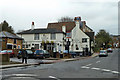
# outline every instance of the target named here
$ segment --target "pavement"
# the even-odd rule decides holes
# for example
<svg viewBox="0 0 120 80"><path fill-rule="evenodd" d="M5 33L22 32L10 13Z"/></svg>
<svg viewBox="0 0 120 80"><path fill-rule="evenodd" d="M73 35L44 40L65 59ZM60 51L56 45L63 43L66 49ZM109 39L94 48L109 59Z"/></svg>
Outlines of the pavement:
<svg viewBox="0 0 120 80"><path fill-rule="evenodd" d="M88 58L92 58L98 56L98 53L94 53L92 56L82 57L71 58L67 59L63 59L51 58L43 60L37 59L28 60L30 59L26 60L28 61L27 64L18 64L4 65L0 65L0 69L4 69L8 68L17 67L29 66L34 65L46 64L50 64L58 62L66 62L79 60ZM15 58L11 58L10 61L16 62L20 62L23 60Z"/></svg>

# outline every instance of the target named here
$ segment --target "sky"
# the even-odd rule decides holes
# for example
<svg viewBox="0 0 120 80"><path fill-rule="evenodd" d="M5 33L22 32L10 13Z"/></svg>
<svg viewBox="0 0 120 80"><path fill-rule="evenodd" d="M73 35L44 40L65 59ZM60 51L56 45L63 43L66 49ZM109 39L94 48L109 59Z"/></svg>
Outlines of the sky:
<svg viewBox="0 0 120 80"><path fill-rule="evenodd" d="M31 28L31 25L33 21L35 24L35 28L47 28L48 23L52 23L57 22L59 18L66 16L73 18L79 16L81 17L82 21L86 21L86 23L97 35L97 31L98 33L100 29L104 29L111 34L116 35L118 34L118 6L119 0L2 0L2 2L0 4L0 22L2 22L5 20L10 24L8 25L12 26L16 33L17 32L21 30L27 30Z"/></svg>

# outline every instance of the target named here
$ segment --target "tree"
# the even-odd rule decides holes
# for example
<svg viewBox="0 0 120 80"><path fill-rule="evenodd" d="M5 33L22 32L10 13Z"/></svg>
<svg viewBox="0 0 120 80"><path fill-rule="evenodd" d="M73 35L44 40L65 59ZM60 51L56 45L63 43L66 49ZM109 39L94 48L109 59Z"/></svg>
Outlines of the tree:
<svg viewBox="0 0 120 80"><path fill-rule="evenodd" d="M9 25L6 21L2 21L4 22L0 24L0 27L2 31L6 31L14 34L14 31L11 25L10 27Z"/></svg>
<svg viewBox="0 0 120 80"><path fill-rule="evenodd" d="M111 38L109 34L109 33L102 29L96 34L95 38L96 46L97 47L99 48L104 46L107 47L108 43L113 40Z"/></svg>
<svg viewBox="0 0 120 80"><path fill-rule="evenodd" d="M66 16L67 17L61 17L59 20L58 18L58 22L73 22L73 18Z"/></svg>

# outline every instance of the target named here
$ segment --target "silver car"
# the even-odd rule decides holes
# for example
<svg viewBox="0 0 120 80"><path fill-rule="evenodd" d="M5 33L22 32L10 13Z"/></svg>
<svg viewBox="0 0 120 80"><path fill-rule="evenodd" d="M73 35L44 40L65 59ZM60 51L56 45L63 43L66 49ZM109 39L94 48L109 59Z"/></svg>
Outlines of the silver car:
<svg viewBox="0 0 120 80"><path fill-rule="evenodd" d="M108 54L106 50L100 50L99 57L104 56L108 56Z"/></svg>

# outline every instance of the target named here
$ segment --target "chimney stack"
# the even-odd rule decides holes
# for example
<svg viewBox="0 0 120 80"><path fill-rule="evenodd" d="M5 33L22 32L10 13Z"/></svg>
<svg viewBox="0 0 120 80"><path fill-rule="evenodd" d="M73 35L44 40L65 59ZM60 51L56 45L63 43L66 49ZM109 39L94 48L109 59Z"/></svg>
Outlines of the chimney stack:
<svg viewBox="0 0 120 80"><path fill-rule="evenodd" d="M81 21L81 17L76 17L75 16L74 21Z"/></svg>
<svg viewBox="0 0 120 80"><path fill-rule="evenodd" d="M34 22L32 22L31 29L32 30L34 30L35 24L34 26Z"/></svg>

